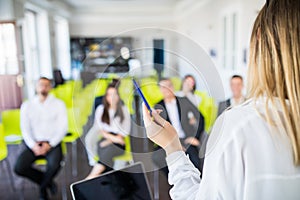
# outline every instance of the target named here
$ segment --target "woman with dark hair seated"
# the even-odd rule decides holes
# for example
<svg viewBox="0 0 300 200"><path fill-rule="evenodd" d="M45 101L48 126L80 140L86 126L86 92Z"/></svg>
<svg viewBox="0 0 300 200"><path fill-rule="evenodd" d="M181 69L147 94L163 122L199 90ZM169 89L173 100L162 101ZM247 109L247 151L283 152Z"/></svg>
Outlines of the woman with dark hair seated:
<svg viewBox="0 0 300 200"><path fill-rule="evenodd" d="M105 95L103 99L103 104L98 106L95 113L95 121L97 124L99 129L99 133L102 137L99 143L98 150L99 160L97 164L95 164L92 170L86 178L86 179L90 179L95 177L99 175L105 171L111 170L113 166L113 157L124 154L125 146L124 137L129 134L131 124L130 121L130 115L127 109L123 104L121 100L115 83L109 85L106 91Z"/></svg>

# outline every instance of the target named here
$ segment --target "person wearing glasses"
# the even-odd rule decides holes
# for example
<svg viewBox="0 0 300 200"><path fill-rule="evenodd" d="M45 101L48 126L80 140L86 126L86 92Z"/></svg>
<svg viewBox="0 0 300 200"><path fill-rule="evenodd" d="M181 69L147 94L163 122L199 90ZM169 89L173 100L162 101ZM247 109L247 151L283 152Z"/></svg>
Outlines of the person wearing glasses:
<svg viewBox="0 0 300 200"><path fill-rule="evenodd" d="M159 116L159 111L153 110L152 118L146 108L143 109L144 121L148 137L157 144L165 149L167 156L166 160L169 168L169 183L173 186L170 193L172 199L223 199L227 200L238 199L245 199L249 200L266 199L278 200L283 199L299 199L300 191L300 77L300 0L269 0L263 7L259 13L254 24L250 44L250 61L248 75L248 100L243 104L225 111L217 120L208 141L202 179L199 172L193 165L182 149L178 135L172 125Z"/></svg>

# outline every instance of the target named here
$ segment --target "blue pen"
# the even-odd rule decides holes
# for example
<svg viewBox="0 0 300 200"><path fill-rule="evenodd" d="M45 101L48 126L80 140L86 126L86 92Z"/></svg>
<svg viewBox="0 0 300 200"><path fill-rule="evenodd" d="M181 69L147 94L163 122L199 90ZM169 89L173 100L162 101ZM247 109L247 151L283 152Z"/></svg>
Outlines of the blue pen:
<svg viewBox="0 0 300 200"><path fill-rule="evenodd" d="M143 100L143 101L145 104L151 115L152 111L151 108L143 94L139 87L137 83L134 79L132 79L135 87L138 92L138 93Z"/></svg>

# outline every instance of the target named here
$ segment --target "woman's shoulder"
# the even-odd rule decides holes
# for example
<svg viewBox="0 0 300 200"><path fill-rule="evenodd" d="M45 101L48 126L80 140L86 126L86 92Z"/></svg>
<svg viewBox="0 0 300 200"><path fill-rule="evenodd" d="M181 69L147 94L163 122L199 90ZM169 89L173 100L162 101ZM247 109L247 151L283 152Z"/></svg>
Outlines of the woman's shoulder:
<svg viewBox="0 0 300 200"><path fill-rule="evenodd" d="M105 105L102 104L98 105L95 111L95 113L103 112L104 108L104 106Z"/></svg>
<svg viewBox="0 0 300 200"><path fill-rule="evenodd" d="M251 126L251 132L255 132L254 128L259 128L260 121L262 120L258 114L253 104L253 100L249 100L244 103L238 106L229 109L224 112L217 119L213 127L207 146L207 150L210 151L218 144L216 143L222 143L222 148L228 143L232 141L237 141L242 143L245 138L246 140L249 129ZM252 126L253 124L257 124L257 126Z"/></svg>
<svg viewBox="0 0 300 200"><path fill-rule="evenodd" d="M240 119L237 121L243 120L241 119L246 119L246 118L257 114L254 106L254 102L251 98L243 103L237 106L231 107L230 107L224 111L223 115L227 118L232 119Z"/></svg>

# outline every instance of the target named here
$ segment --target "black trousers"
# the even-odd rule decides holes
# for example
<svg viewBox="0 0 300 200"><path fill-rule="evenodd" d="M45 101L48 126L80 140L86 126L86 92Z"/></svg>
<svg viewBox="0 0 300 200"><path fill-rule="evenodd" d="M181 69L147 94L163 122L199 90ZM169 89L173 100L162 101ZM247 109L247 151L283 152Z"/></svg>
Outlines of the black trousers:
<svg viewBox="0 0 300 200"><path fill-rule="evenodd" d="M152 155L152 159L154 163L154 164L158 166L160 170L162 170L167 177L168 175L168 169L167 164L165 158L166 158L166 154L164 150L161 147L157 146L157 148L156 146ZM204 161L204 158L200 158L199 155L199 151L197 147L192 145L186 147L186 149L185 153L190 156L189 157L194 166L201 172L201 176L202 174L203 165Z"/></svg>
<svg viewBox="0 0 300 200"><path fill-rule="evenodd" d="M33 152L30 148L26 147L26 148L19 156L17 160L15 165L14 170L16 174L27 178L39 185L41 190L46 190L47 186L51 183L53 179L58 172L60 168L60 164L63 158L61 146L61 144L58 144L57 146L53 148L44 156L35 156ZM38 159L41 159L39 158L44 158L47 160L46 171L44 172L33 167L33 163Z"/></svg>
<svg viewBox="0 0 300 200"><path fill-rule="evenodd" d="M109 171L113 169L113 163L114 165L113 158L115 157L124 154L125 146L126 145L122 145L115 143L113 143L107 146L103 147L101 147L99 145L98 150L99 160L98 162L106 167L105 172ZM106 139L102 139L99 143L100 143Z"/></svg>

